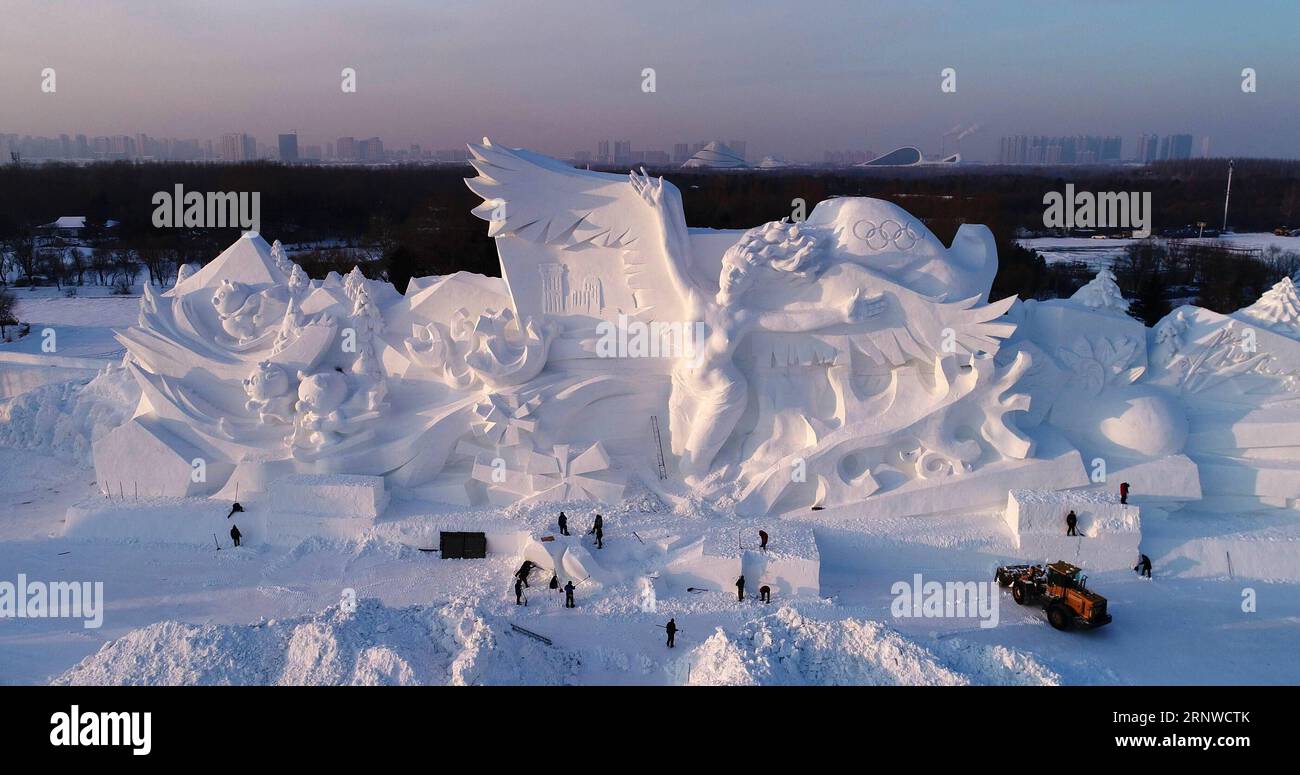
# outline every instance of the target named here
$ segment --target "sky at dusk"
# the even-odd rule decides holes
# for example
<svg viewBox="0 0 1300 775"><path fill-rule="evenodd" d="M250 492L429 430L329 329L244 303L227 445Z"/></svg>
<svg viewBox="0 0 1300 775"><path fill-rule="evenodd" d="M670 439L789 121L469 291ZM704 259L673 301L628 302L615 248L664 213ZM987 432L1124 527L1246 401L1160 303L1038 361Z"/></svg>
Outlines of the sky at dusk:
<svg viewBox="0 0 1300 775"><path fill-rule="evenodd" d="M751 159L770 154L794 160L819 160L824 150L887 149L907 143L937 154L942 133L956 125L983 125L961 148L970 159L993 160L1000 136L1014 134L1119 134L1128 157L1142 132L1209 135L1212 155L1300 157L1300 2L1269 2L926 2L671 2L474 0L296 1L7 0L0 9L0 134L133 134L206 139L241 130L269 143L278 132L298 130L301 144L324 143L344 135L382 138L389 147L451 148L488 134L496 141L565 156L604 139L630 139L635 148L671 149L674 142L745 139ZM1258 71L1258 93L1244 94L1240 88L1244 66ZM357 93L340 91L340 70L357 68ZM957 69L957 93L940 92L940 70ZM41 69L57 70L57 93L41 93ZM655 67L657 92L643 94L641 71Z"/></svg>

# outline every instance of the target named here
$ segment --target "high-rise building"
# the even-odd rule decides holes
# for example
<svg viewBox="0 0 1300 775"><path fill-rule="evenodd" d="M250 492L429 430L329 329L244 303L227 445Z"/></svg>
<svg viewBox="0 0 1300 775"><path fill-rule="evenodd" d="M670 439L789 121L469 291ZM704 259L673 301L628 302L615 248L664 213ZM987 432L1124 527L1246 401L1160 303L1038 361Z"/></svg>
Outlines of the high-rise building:
<svg viewBox="0 0 1300 775"><path fill-rule="evenodd" d="M357 160L357 144L354 137L339 137L336 143L336 151L337 159L341 161L353 161Z"/></svg>
<svg viewBox="0 0 1300 775"><path fill-rule="evenodd" d="M600 164L609 165L612 160L610 152L610 142L606 140L599 141L596 156L596 162Z"/></svg>
<svg viewBox="0 0 1300 775"><path fill-rule="evenodd" d="M1193 136L1189 134L1178 134L1164 136L1160 141L1159 159L1163 161L1190 159L1193 145Z"/></svg>
<svg viewBox="0 0 1300 775"><path fill-rule="evenodd" d="M616 140L614 143L614 152L613 163L617 166L625 166L631 163L632 159L632 152L631 141L625 140Z"/></svg>
<svg viewBox="0 0 1300 775"><path fill-rule="evenodd" d="M257 156L255 138L244 133L227 133L221 137L220 160L227 162L240 162L256 160Z"/></svg>
<svg viewBox="0 0 1300 775"><path fill-rule="evenodd" d="M1135 160L1145 164L1157 160L1159 148L1159 136L1153 133L1149 134L1144 133L1139 138Z"/></svg>
<svg viewBox="0 0 1300 775"><path fill-rule="evenodd" d="M378 162L386 159L382 142L378 137L371 137L358 143L356 157L358 161L367 162Z"/></svg>
<svg viewBox="0 0 1300 775"><path fill-rule="evenodd" d="M291 133L278 135L278 149L280 161L289 163L299 161L299 152L296 131Z"/></svg>
<svg viewBox="0 0 1300 775"><path fill-rule="evenodd" d="M998 162L1006 164L1092 164L1118 162L1122 157L1122 138L1115 136L1065 136L1059 137L1018 135L1001 139Z"/></svg>
<svg viewBox="0 0 1300 775"><path fill-rule="evenodd" d="M685 143L675 143L672 156L672 164L679 165L686 162L690 157L690 151L689 144Z"/></svg>

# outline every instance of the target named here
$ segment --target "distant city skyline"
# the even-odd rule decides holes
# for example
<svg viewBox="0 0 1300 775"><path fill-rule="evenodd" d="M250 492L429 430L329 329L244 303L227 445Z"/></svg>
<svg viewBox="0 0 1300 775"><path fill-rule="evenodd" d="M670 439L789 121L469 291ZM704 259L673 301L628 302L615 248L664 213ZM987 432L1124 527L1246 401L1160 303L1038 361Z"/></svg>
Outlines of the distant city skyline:
<svg viewBox="0 0 1300 775"><path fill-rule="evenodd" d="M1018 135L1118 134L1131 150L1142 134L1212 136L1214 155L1300 157L1300 68L1294 67L1294 42L1300 7L1280 0L1232 6L1215 2L954 4L927 0L888 0L868 4L631 2L518 4L502 0L391 0L381 13L359 13L354 2L290 0L272 5L236 0L215 4L181 0L160 5L121 0L63 4L10 0L0 29L0 132L22 135L152 136L219 141L227 133L247 134L278 150L277 137L297 128L300 154L343 137L380 138L387 149L454 149L485 136L567 158L607 137L673 155L677 144L745 137L750 161L769 156L819 164L827 154L915 145L930 155L945 151L951 126L980 126L961 142L963 155L974 160L997 162L1002 138ZM340 88L344 67L356 70L356 93ZM941 70L954 68L956 92L941 91ZM1242 91L1243 68L1257 72L1257 92ZM53 69L58 88L43 92L45 68ZM654 68L654 91L645 91L645 68Z"/></svg>
<svg viewBox="0 0 1300 775"><path fill-rule="evenodd" d="M468 160L468 148L434 148L416 143L400 149L377 137L342 136L333 140L304 140L298 131L277 133L273 142L262 142L248 132L228 132L210 139L160 137L146 133L100 136L64 132L54 137L7 134L0 126L0 155L14 149L27 161L68 160L238 161L272 160L288 162L356 162L360 163L415 162L459 163ZM978 161L990 164L1103 164L1186 159L1209 156L1210 138L1183 133L1161 134L1143 133L1132 143L1117 135L1084 135L1053 136L1021 134L1001 138L997 157ZM721 142L752 167L767 159L787 161L770 154L759 160L748 153L748 140L733 138L725 141L707 140L664 143L639 149L629 140L598 140L588 148L556 155L578 165L679 167L712 142ZM799 162L842 167L860 164L892 149L873 148L823 149L820 159ZM929 158L938 159L961 150L959 140L937 153L928 153Z"/></svg>

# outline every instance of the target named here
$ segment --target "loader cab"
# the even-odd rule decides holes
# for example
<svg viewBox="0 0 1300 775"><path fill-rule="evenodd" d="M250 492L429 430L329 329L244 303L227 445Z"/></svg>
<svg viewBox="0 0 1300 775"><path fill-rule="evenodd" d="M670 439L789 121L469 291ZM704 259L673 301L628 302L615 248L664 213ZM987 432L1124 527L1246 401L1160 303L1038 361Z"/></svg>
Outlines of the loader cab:
<svg viewBox="0 0 1300 775"><path fill-rule="evenodd" d="M1047 571L1047 578L1049 587L1057 587L1065 589L1086 589L1086 576L1081 576L1081 569L1069 563L1063 561L1059 561L1049 565Z"/></svg>

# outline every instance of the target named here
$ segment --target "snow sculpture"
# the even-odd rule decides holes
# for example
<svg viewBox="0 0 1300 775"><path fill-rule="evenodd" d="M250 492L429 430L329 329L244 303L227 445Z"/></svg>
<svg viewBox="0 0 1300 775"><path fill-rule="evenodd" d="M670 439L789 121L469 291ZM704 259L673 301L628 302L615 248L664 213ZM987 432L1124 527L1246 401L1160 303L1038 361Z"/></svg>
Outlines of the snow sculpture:
<svg viewBox="0 0 1300 775"><path fill-rule="evenodd" d="M293 421L294 400L290 392L291 384L289 375L283 366L263 360L243 383L248 399L244 408L256 413L260 422L287 425Z"/></svg>
<svg viewBox="0 0 1300 775"><path fill-rule="evenodd" d="M986 228L964 224L946 247L918 220L891 202L853 197L821 201L802 224L776 220L744 231L688 228L679 191L663 179L579 170L525 150L484 143L471 147L476 176L467 181L500 255L502 278L465 274L412 279L404 292L354 270L312 281L282 248L250 233L164 294L146 288L137 325L118 333L143 396L132 419L96 443L95 461L101 482L137 482L149 494L256 493L292 476L297 488L342 475L384 478L385 488L468 506L569 499L618 500L634 477L668 500L715 502L744 514L810 515L814 506L846 519L1004 509L1011 488L1049 492L1094 487L1091 468L1099 459L1143 496L1160 497L1162 510L1195 497L1244 499L1263 507L1286 506L1300 494L1292 430L1300 371L1295 287L1284 279L1256 304L1229 317L1183 306L1150 331L1132 317L1111 272L1103 271L1072 298L1023 302L988 299L998 257ZM198 457L208 462L206 482L192 482L187 463Z"/></svg>
<svg viewBox="0 0 1300 775"><path fill-rule="evenodd" d="M1240 311L1239 317L1278 332L1294 336L1300 333L1300 298L1292 278L1288 276L1283 278L1262 295L1258 301Z"/></svg>
<svg viewBox="0 0 1300 775"><path fill-rule="evenodd" d="M262 334L271 321L280 317L285 306L284 295L279 288L256 292L242 283L224 278L213 294L212 303L220 318L222 327L226 333L244 343Z"/></svg>
<svg viewBox="0 0 1300 775"><path fill-rule="evenodd" d="M294 445L318 451L329 444L336 443L345 427L346 416L341 410L349 390L345 377L338 372L328 371L310 375L299 372L298 399L294 407L297 412L297 432L294 438Z"/></svg>
<svg viewBox="0 0 1300 775"><path fill-rule="evenodd" d="M1129 302L1124 299L1116 278L1111 270L1104 268L1098 271L1094 278L1078 290L1071 298L1094 310L1116 314L1127 314L1129 307Z"/></svg>

